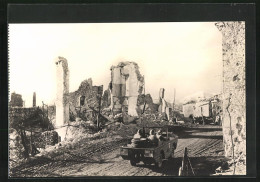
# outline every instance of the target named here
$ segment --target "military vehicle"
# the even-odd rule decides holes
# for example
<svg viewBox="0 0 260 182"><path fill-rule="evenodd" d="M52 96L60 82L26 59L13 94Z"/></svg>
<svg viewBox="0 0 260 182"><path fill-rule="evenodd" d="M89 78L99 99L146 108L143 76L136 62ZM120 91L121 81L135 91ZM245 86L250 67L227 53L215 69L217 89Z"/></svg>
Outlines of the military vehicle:
<svg viewBox="0 0 260 182"><path fill-rule="evenodd" d="M163 160L168 159L172 159L174 156L174 150L177 148L178 136L168 131L168 127L143 127L142 130L142 135L139 139L137 138L133 138L127 145L120 147L120 153L121 157L125 160L129 160L131 165L134 166L138 163L142 161L145 165L149 165L154 164L157 168L161 168L163 164ZM150 130L154 130L156 134L159 130L160 134L155 135L154 141L151 140L151 136L149 135L149 131L152 131Z"/></svg>

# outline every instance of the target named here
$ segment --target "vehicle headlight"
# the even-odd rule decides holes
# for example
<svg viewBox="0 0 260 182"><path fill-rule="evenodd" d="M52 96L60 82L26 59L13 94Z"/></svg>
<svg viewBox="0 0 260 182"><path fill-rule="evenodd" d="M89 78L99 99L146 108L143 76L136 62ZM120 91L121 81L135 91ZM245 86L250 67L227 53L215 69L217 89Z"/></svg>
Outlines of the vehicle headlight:
<svg viewBox="0 0 260 182"><path fill-rule="evenodd" d="M120 150L120 154L123 155L128 155L128 149L121 148Z"/></svg>
<svg viewBox="0 0 260 182"><path fill-rule="evenodd" d="M147 157L153 157L153 151L151 150L145 150L144 152L144 156Z"/></svg>

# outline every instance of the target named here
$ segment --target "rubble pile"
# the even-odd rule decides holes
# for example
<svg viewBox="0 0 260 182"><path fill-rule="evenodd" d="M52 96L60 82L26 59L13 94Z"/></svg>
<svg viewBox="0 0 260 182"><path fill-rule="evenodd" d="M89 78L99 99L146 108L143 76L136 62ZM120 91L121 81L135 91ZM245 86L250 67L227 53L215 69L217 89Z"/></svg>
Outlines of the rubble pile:
<svg viewBox="0 0 260 182"><path fill-rule="evenodd" d="M17 130L11 129L9 132L9 168L11 168L17 165L21 162L23 161L24 157L22 154L23 154L23 145L22 145L20 137L16 131Z"/></svg>
<svg viewBox="0 0 260 182"><path fill-rule="evenodd" d="M220 166L215 170L215 174L213 175L235 175L233 174L239 175L243 175L246 170L246 164L245 162L246 160L242 158L241 159L239 158L235 160L235 162L234 164L232 160L230 157L229 161L226 162L226 161Z"/></svg>
<svg viewBox="0 0 260 182"><path fill-rule="evenodd" d="M41 132L41 137L44 143L44 145L53 145L57 144L60 140L57 132L53 130L51 131L46 131L42 133Z"/></svg>

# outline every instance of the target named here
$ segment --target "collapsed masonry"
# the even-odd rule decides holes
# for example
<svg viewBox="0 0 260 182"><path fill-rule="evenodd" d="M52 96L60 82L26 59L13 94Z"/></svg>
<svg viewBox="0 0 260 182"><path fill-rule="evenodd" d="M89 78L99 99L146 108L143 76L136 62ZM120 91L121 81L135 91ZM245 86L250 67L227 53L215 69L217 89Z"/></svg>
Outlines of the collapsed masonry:
<svg viewBox="0 0 260 182"><path fill-rule="evenodd" d="M246 109L245 86L245 22L219 22L215 24L221 32L223 37L222 39L223 59L223 135L225 151L226 156L232 156L233 151L232 142L234 146L234 154L236 159L243 160L245 163L246 157Z"/></svg>
<svg viewBox="0 0 260 182"><path fill-rule="evenodd" d="M121 62L116 66L112 66L111 69L111 82L110 86L111 92L111 105L112 111L114 115L120 113L126 113L131 116L138 116L138 107L137 103L138 99L138 96L142 94L144 82L144 77L140 74L138 65L134 62Z"/></svg>

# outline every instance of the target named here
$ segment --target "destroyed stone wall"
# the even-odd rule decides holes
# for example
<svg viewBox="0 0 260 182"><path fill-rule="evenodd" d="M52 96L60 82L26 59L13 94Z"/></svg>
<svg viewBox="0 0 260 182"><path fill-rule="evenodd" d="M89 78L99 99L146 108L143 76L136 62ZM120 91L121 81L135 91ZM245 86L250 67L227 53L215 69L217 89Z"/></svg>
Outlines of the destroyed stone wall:
<svg viewBox="0 0 260 182"><path fill-rule="evenodd" d="M103 90L103 85L99 86L93 86L92 84L92 80L90 77L89 79L82 81L79 87L75 92L71 92L69 95L69 99L70 111L74 116L79 117L79 113L80 113L82 118L80 119L89 120L91 119L93 115L92 111L89 107L89 106L95 108L96 110L99 105L98 100L98 96L97 98L98 93L102 94Z"/></svg>
<svg viewBox="0 0 260 182"><path fill-rule="evenodd" d="M234 145L234 151L235 159L241 160L245 162L246 158L246 109L245 86L245 22L219 22L215 24L221 32L223 37L222 39L223 57L223 135L225 151L226 156L232 156L233 150Z"/></svg>
<svg viewBox="0 0 260 182"><path fill-rule="evenodd" d="M136 63L132 62L121 62L116 66L112 66L111 69L111 86L112 94L111 92L112 102L112 109L114 114L117 114L122 112L126 112L128 115L133 116L138 116L137 109L137 104L138 96L142 93L144 80L142 75L140 74L138 65Z"/></svg>
<svg viewBox="0 0 260 182"><path fill-rule="evenodd" d="M69 73L68 64L66 59L62 57L59 57L55 59L56 69L56 78L57 88L55 106L56 104L56 126L63 126L64 124L69 122L69 105L68 101L69 87Z"/></svg>
<svg viewBox="0 0 260 182"><path fill-rule="evenodd" d="M109 88L108 89L104 91L102 98L102 108L107 108L111 106L111 92Z"/></svg>
<svg viewBox="0 0 260 182"><path fill-rule="evenodd" d="M153 101L153 100L150 94L145 94L147 95L142 94L138 96L137 104L138 106L138 114L141 114L143 110L147 111L148 110L152 112L153 113L157 112L158 110L158 105L154 104Z"/></svg>

